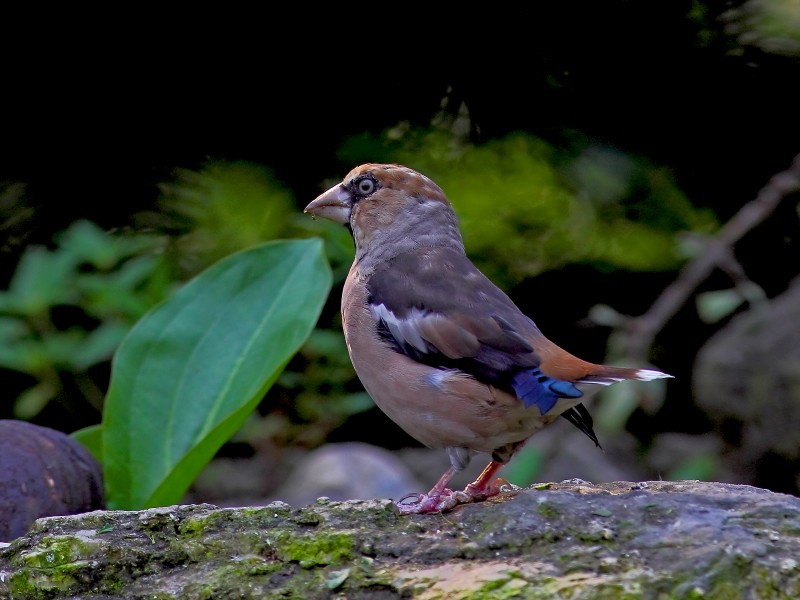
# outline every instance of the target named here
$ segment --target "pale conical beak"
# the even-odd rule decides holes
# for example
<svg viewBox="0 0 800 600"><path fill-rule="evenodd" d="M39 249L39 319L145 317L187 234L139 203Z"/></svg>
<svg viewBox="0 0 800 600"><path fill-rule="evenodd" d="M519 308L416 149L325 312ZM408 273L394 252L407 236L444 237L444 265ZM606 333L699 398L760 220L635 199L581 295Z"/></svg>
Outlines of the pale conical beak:
<svg viewBox="0 0 800 600"><path fill-rule="evenodd" d="M343 224L349 223L352 206L352 196L340 182L319 196L305 207L304 212L317 217L325 218L338 223Z"/></svg>

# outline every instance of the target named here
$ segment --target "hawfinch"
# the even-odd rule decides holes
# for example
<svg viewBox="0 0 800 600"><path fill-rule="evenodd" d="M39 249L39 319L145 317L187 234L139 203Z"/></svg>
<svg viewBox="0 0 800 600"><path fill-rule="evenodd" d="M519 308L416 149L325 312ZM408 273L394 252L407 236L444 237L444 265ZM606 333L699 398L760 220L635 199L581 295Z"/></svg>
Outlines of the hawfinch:
<svg viewBox="0 0 800 600"><path fill-rule="evenodd" d="M355 243L355 256L342 292L341 312L348 351L358 377L377 405L396 423L424 446L446 449L452 465L427 494L411 494L396 503L402 514L446 511L462 503L483 500L501 491L493 476L532 435L562 415L597 443L589 413L581 403L596 389L624 380L650 380L672 376L659 371L594 364L573 356L545 337L532 320L468 260L455 213L442 189L429 178L405 166L394 164L364 164L353 169L344 179L307 205L304 212L340 223L349 229ZM454 475L466 467L474 453L490 453L492 461L475 481L459 492L447 488Z"/></svg>

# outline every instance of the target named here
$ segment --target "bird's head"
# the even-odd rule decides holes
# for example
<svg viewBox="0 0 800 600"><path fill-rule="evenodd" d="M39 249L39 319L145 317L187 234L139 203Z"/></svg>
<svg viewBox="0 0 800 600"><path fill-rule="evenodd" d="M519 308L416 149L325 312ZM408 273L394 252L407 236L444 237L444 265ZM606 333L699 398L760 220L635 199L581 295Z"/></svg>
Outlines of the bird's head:
<svg viewBox="0 0 800 600"><path fill-rule="evenodd" d="M339 183L327 190L306 206L303 212L343 224L349 228L355 241L357 261L364 255L385 259L411 249L429 246L455 245L464 250L456 216L442 189L429 178L416 171L402 165L369 163L356 167Z"/></svg>

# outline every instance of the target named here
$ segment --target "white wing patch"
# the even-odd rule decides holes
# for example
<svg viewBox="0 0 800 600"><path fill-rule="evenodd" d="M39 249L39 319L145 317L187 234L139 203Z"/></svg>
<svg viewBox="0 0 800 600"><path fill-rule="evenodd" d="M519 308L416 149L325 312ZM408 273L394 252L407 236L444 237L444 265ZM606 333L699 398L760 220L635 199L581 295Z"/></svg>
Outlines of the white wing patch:
<svg viewBox="0 0 800 600"><path fill-rule="evenodd" d="M378 322L383 321L398 344L406 344L422 354L440 353L450 359L458 359L475 356L480 349L480 342L475 334L441 314L414 308L406 318L399 318L383 304L369 306L373 316Z"/></svg>
<svg viewBox="0 0 800 600"><path fill-rule="evenodd" d="M425 318L426 313L416 308L412 309L410 316L406 319L400 319L383 304L378 305L370 305L370 309L374 318L385 323L393 337L400 343L405 342L421 353L427 353L430 351L428 345L420 334L417 328L420 320Z"/></svg>

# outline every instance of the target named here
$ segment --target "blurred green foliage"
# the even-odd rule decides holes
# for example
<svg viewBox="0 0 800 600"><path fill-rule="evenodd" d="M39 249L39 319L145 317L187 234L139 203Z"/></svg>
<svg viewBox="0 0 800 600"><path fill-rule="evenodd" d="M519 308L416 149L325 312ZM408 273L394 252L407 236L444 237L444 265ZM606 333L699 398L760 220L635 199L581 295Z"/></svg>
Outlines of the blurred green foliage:
<svg viewBox="0 0 800 600"><path fill-rule="evenodd" d="M160 212L140 215L141 222L172 235L173 239L169 254L183 277L198 272L220 258L263 242L281 238L322 237L335 283L343 281L352 261L353 243L348 231L342 226L326 221L314 221L298 209L292 192L266 166L244 161L209 161L198 171L177 169L174 179L161 185ZM351 415L374 406L367 393L352 390L355 374L348 356L338 317L337 309L322 318L315 330L280 376L261 408L266 418L256 420L259 426L248 426L236 440L256 445L266 432L280 445L298 444L313 447L323 443L332 430L339 426ZM328 301L338 307L338 297Z"/></svg>
<svg viewBox="0 0 800 600"><path fill-rule="evenodd" d="M117 346L133 324L154 304L166 296L172 286L170 269L160 255L164 240L156 236L126 233L107 234L90 221L77 221L58 237L53 250L40 246L28 246L22 256L7 289L0 292L0 367L30 375L36 382L14 401L14 416L29 420L62 391L65 378L69 377L78 385L87 400L99 410L105 392L87 373L90 367L109 360Z"/></svg>
<svg viewBox="0 0 800 600"><path fill-rule="evenodd" d="M15 400L15 417L30 420L63 391L65 377L72 379L95 410L102 410L106 382L95 381L88 370L96 365L109 362L116 348L135 322L176 287L221 258L273 239L322 236L337 281L342 281L352 259L352 242L345 228L314 223L297 209L291 191L266 167L249 162L209 161L198 171L177 169L172 180L161 183L160 211L136 214L138 228L158 233L146 234L131 231L107 233L91 222L79 221L56 238L54 250L36 246L27 247L7 291L0 291L0 367L30 375L35 383ZM296 443L295 436L318 443L349 415L373 405L364 393L342 391L355 377L336 318L317 330L283 376L274 396L297 395L297 412L288 418L280 411L271 412L276 434L287 443Z"/></svg>
<svg viewBox="0 0 800 600"><path fill-rule="evenodd" d="M172 241L168 254L176 266L180 278L187 279L223 257L269 240L299 237L323 237L328 259L334 270L335 281L343 281L352 260L352 241L346 229L331 222L314 222L298 210L293 193L268 167L248 161L209 160L198 170L176 169L171 180L161 183L157 211L138 214L136 219L143 228L158 230L169 235Z"/></svg>
<svg viewBox="0 0 800 600"><path fill-rule="evenodd" d="M721 460L717 455L706 452L702 452L674 466L664 478L668 480L690 480L713 481L719 472Z"/></svg>
<svg viewBox="0 0 800 600"><path fill-rule="evenodd" d="M292 194L267 167L246 161L209 160L199 171L176 169L172 180L160 184L159 212L139 215L139 219L149 226L170 233L173 239L171 253L181 277L188 278L222 258L265 241L292 236L290 220L295 208Z"/></svg>
<svg viewBox="0 0 800 600"><path fill-rule="evenodd" d="M675 234L682 231L710 232L718 225L711 211L695 209L675 184L667 170L613 149L578 141L573 150L559 152L545 142L530 135L519 133L478 146L459 139L446 126L425 130L405 130L402 126L386 132L381 140L362 134L345 143L339 157L354 165L363 162L400 162L427 174L443 188L459 216L468 253L488 276L503 286L572 263L588 263L600 269L621 269L635 271L660 271L677 269L684 257L678 255Z"/></svg>
<svg viewBox="0 0 800 600"><path fill-rule="evenodd" d="M276 386L284 411L276 411L266 416L269 423L265 425L274 432L277 442L298 444L307 447L315 447L324 443L331 432L340 426L351 416L374 407L374 403L368 394L354 385L355 373L350 361L339 320L329 327L317 327L301 350L299 360L282 373Z"/></svg>
<svg viewBox="0 0 800 600"><path fill-rule="evenodd" d="M755 46L766 52L787 56L800 57L800 3L796 0L748 0L725 12L723 16L729 34L734 35L742 46Z"/></svg>
<svg viewBox="0 0 800 600"><path fill-rule="evenodd" d="M518 450L513 457L513 458L503 470L503 478L521 487L529 486L537 481L544 468L547 458L544 451L534 445L527 445Z"/></svg>

